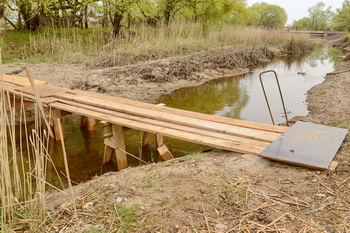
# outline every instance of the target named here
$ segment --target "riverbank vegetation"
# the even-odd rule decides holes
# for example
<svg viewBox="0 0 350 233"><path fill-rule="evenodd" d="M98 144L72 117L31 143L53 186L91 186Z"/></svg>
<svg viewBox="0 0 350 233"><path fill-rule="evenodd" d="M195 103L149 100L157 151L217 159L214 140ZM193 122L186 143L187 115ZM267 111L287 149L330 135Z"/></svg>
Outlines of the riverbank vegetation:
<svg viewBox="0 0 350 233"><path fill-rule="evenodd" d="M43 29L34 33L22 33L11 31L4 32L0 45L4 48L4 58L5 62L16 62L20 61L37 62L85 62L91 66L119 66L176 56L188 55L205 50L209 50L213 48L220 48L229 47L233 49L249 51L257 49L273 47L279 47L287 51L299 47L304 47L309 44L307 36L296 36L281 31L267 30L260 28L252 28L228 26L228 25L217 27L209 27L204 31L201 23L175 23L157 28L141 27L133 28L135 35L128 34L125 38L121 38L117 40L112 38L106 29L98 28L84 30L79 28L65 29Z"/></svg>

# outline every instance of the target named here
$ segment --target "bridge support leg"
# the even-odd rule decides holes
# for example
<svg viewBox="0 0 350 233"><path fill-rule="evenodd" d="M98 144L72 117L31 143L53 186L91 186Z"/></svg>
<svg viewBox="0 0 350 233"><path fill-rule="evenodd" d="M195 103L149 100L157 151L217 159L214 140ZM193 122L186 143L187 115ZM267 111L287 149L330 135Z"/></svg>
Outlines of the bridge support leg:
<svg viewBox="0 0 350 233"><path fill-rule="evenodd" d="M118 168L118 170L121 170L127 167L128 167L128 163L125 149L125 144L123 132L123 127L118 125L112 125L112 132L114 140L114 142L116 146L115 150Z"/></svg>
<svg viewBox="0 0 350 233"><path fill-rule="evenodd" d="M93 118L82 116L81 118L81 122L80 127L83 128L87 127L88 129L88 131L95 131L96 129L96 120Z"/></svg>
<svg viewBox="0 0 350 233"><path fill-rule="evenodd" d="M107 145L106 146L105 144L104 149L103 164L107 163L111 161L112 161L113 155L113 148Z"/></svg>
<svg viewBox="0 0 350 233"><path fill-rule="evenodd" d="M52 109L53 125L54 130L55 140L58 141L62 139L60 136L60 132L58 126L58 122L60 122L62 126L63 125L62 122L62 111L58 109ZM62 133L64 136L64 130L62 127Z"/></svg>

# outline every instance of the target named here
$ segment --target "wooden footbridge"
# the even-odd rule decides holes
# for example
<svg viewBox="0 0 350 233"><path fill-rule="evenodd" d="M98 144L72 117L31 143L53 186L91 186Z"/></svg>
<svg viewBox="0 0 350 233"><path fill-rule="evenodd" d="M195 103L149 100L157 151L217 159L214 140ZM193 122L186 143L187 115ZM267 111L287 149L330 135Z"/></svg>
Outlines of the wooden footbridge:
<svg viewBox="0 0 350 233"><path fill-rule="evenodd" d="M56 140L61 140L57 125L66 113L72 113L82 116L82 126L86 126L91 130L95 130L95 120L103 121L111 125L111 133L105 135L105 145L104 162L112 161L113 150L115 152L119 170L128 166L123 133L128 128L139 130L143 132L142 146L148 146L151 134L156 135L157 148L160 155L166 160L173 157L163 141L163 137L168 137L236 152L253 154L257 155L285 132L288 127L270 125L218 116L204 114L140 102L122 98L108 96L101 94L78 90L73 90L51 85L39 80L34 80L30 78L6 75L1 75L1 88L23 99L28 103L36 102L51 109L53 119L51 123Z"/></svg>

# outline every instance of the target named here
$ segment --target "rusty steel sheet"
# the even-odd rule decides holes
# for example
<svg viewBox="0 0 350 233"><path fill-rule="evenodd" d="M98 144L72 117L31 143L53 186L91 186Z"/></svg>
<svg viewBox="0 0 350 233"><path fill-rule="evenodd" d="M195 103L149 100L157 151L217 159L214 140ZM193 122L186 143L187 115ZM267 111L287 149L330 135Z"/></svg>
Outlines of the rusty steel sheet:
<svg viewBox="0 0 350 233"><path fill-rule="evenodd" d="M341 145L347 134L348 130L340 128L326 126L299 121L289 128L286 132L263 151L260 155L265 158L277 161L293 164L316 169L328 169L334 157Z"/></svg>

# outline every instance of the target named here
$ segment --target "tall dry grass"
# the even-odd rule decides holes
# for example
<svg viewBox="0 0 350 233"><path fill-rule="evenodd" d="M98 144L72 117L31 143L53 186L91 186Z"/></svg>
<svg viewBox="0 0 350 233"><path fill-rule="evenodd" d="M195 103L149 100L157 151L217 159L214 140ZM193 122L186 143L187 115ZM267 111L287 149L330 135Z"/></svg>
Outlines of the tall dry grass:
<svg viewBox="0 0 350 233"><path fill-rule="evenodd" d="M53 186L47 182L47 174L49 166L53 166L59 179L59 175L48 152L49 138L45 124L42 123L43 117L35 105L33 109L35 117L34 122L34 126L29 127L27 123L26 111L23 97L13 95L4 88L2 71L1 70L1 47L0 49L0 151L0 228L2 232L14 232L15 230L35 232L41 232L42 227L50 220L46 213L45 198L45 194L48 188L53 188L63 191ZM62 181L60 180L62 188L64 187Z"/></svg>
<svg viewBox="0 0 350 233"><path fill-rule="evenodd" d="M251 49L262 48L272 46L277 46L288 49L291 42L296 45L308 44L308 36L299 35L293 35L283 31L272 30L268 30L260 28L241 27L226 25L204 27L199 23L194 23L182 22L156 28L151 28L145 25L132 28L128 31L123 31L121 38L113 38L109 30L98 28L86 30L80 29L46 29L29 36L29 45L28 49L33 54L48 56L57 61L84 62L88 61L93 65L106 58L112 58L113 66L133 64L139 62L146 61L174 56L186 55L204 50L229 46L235 48Z"/></svg>

